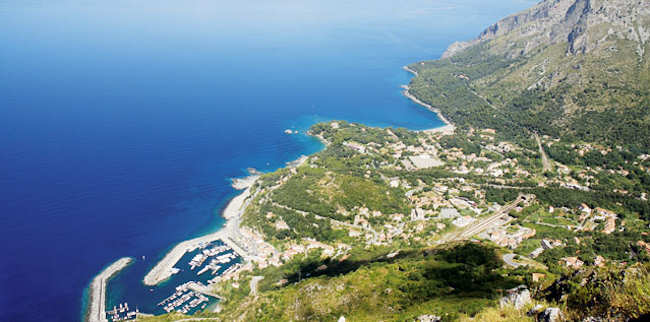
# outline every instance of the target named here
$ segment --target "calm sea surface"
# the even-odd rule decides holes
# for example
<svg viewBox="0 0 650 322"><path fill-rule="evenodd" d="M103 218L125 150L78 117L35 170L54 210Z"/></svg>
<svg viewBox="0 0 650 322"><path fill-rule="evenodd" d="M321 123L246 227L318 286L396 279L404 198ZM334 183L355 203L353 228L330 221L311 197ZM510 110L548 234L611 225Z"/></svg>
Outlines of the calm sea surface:
<svg viewBox="0 0 650 322"><path fill-rule="evenodd" d="M228 178L244 176L247 166L270 172L289 161L322 148L317 141L304 135L285 135L283 129L305 130L316 121L342 119L378 126L394 126L421 129L441 126L436 116L401 96L399 84L406 84L411 76L400 68L411 62L438 57L451 41L473 37L489 24L506 15L530 6L533 0L338 1L282 0L271 1L143 0L138 1L52 0L0 0L0 257L0 321L73 321L81 319L84 291L93 277L104 267L121 256L133 256L138 260L109 284L109 305L125 300L144 311L155 310L154 296L166 296L173 284L152 290L141 285L143 274L176 242L217 229L223 222L217 214L235 193Z"/></svg>

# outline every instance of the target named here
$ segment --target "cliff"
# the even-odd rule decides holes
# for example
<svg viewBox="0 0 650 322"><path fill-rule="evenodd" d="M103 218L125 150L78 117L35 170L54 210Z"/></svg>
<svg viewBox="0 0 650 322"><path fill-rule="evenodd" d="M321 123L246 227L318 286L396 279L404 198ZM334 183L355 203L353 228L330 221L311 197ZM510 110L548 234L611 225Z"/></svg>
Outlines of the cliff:
<svg viewBox="0 0 650 322"><path fill-rule="evenodd" d="M529 54L540 46L544 46L562 43L566 43L566 54L572 54L587 53L600 47L607 41L618 40L627 40L636 43L637 55L644 57L646 44L650 38L650 3L636 0L607 0L603 1L585 0L555 1L543 1L528 10L507 17L485 29L477 38L467 42L457 42L451 45L443 55L443 58L451 57L466 48L479 43L497 39L506 41L496 41L491 44L493 53L504 53L511 57Z"/></svg>
<svg viewBox="0 0 650 322"><path fill-rule="evenodd" d="M455 123L461 126L481 127L514 128L512 135L537 132L553 136L594 142L599 141L619 145L634 144L647 152L649 143L636 144L650 137L649 97L650 83L648 44L650 37L650 2L634 0L547 0L539 3L532 8L505 18L487 28L474 40L451 44L440 60L421 62L408 66L419 73L410 86L410 92L421 100L438 108Z"/></svg>

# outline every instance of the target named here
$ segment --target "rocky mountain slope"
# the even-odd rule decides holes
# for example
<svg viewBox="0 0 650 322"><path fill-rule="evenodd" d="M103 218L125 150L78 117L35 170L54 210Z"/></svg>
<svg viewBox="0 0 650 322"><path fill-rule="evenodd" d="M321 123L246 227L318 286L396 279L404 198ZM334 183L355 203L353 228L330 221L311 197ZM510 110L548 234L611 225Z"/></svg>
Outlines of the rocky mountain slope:
<svg viewBox="0 0 650 322"><path fill-rule="evenodd" d="M650 70L648 49L650 38L650 2L634 0L546 0L525 11L508 17L487 28L475 40L451 44L441 60L416 63L409 67L418 73L410 85L410 93L422 100L437 107L453 121L461 126L511 128L511 136L538 132L552 136L595 142L607 142L618 145L633 145L647 152L650 133Z"/></svg>

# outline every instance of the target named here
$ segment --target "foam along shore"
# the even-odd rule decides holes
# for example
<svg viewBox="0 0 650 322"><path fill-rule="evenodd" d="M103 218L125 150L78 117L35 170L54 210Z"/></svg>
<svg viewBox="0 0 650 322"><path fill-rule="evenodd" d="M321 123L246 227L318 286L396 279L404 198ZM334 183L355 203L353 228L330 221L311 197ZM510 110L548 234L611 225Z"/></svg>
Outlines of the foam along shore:
<svg viewBox="0 0 650 322"><path fill-rule="evenodd" d="M243 178L233 178L232 181L232 187L237 190L243 190L251 186L260 176L259 174L252 174L248 176Z"/></svg>
<svg viewBox="0 0 650 322"><path fill-rule="evenodd" d="M305 163L308 159L308 156L302 155L297 159L293 161L287 162L286 163L287 167L290 168L296 168L300 166Z"/></svg>
<svg viewBox="0 0 650 322"><path fill-rule="evenodd" d="M174 265L184 256L186 252L196 249L199 245L209 243L217 240L221 240L226 244L232 248L245 260L249 257L249 253L232 241L237 239L239 234L239 229L240 217L247 205L247 200L250 196L250 189L256 180L248 180L248 185L242 193L231 200L223 212L223 217L227 219L226 225L223 228L216 232L192 239L184 241L178 244L166 254L164 258L160 261L148 272L143 281L145 285L151 286L156 285L168 279L174 274L173 269Z"/></svg>
<svg viewBox="0 0 650 322"><path fill-rule="evenodd" d="M403 69L411 73L415 76L419 76L418 75L417 71L414 70L407 66L403 66Z"/></svg>
<svg viewBox="0 0 650 322"><path fill-rule="evenodd" d="M409 85L402 85L403 90L403 95L410 99L414 102L425 107L431 111L437 114L438 118L443 121L446 125L441 127L430 129L424 130L424 132L440 132L446 134L453 134L455 130L455 126L448 120L443 115L440 110L420 100L409 92Z"/></svg>
<svg viewBox="0 0 650 322"><path fill-rule="evenodd" d="M132 262L132 258L125 257L118 260L113 263L94 278L90 286L88 310L87 311L86 320L90 322L103 322L108 321L106 317L106 284L109 279Z"/></svg>
<svg viewBox="0 0 650 322"><path fill-rule="evenodd" d="M230 181L232 181L232 187L237 190L243 190L253 185L254 183L263 173L259 171L254 168L247 168L249 175L245 177L241 178L234 178Z"/></svg>

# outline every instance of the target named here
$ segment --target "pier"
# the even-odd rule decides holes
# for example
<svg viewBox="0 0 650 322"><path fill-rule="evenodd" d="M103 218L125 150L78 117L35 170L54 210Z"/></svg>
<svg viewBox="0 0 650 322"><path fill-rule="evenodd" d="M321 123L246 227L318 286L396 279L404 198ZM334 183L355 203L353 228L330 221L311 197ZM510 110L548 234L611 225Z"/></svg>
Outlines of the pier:
<svg viewBox="0 0 650 322"><path fill-rule="evenodd" d="M157 305L160 306L168 313L173 312L177 312L187 314L194 310L205 308L210 300L209 300L207 296L218 298L221 298L219 296L210 292L207 287L199 282L190 281L176 287L176 292L166 298Z"/></svg>
<svg viewBox="0 0 650 322"><path fill-rule="evenodd" d="M90 322L108 322L106 311L106 284L109 279L132 262L132 258L125 257L118 260L112 264L95 277L91 283L90 288L89 301L88 299L89 305L86 317L86 320Z"/></svg>

